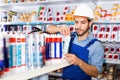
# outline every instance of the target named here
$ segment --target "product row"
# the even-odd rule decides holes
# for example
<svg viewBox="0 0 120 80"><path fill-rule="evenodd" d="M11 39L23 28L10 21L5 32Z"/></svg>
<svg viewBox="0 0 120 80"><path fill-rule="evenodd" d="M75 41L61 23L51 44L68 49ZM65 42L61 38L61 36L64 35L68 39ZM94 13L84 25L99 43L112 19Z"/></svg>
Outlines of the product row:
<svg viewBox="0 0 120 80"><path fill-rule="evenodd" d="M113 3L112 6L109 6L109 9L104 9L107 7L97 5L95 8L94 14L95 16L95 20L120 20L120 4L116 3Z"/></svg>
<svg viewBox="0 0 120 80"><path fill-rule="evenodd" d="M120 25L118 24L94 24L92 27L92 31L94 36L101 41L106 42L120 42Z"/></svg>
<svg viewBox="0 0 120 80"><path fill-rule="evenodd" d="M14 73L23 71L29 69L33 69L40 68L46 65L50 65L60 63L64 61L63 58L62 60L64 54L67 53L70 39L70 36L63 37L61 34L51 34L35 32L36 30L36 28L32 28L34 27L27 25L23 25L25 26L16 26L18 27L12 26L5 26L1 27L0 38L0 44L1 42L0 49L0 54L1 52L0 59L0 72L1 76L5 74L12 74L8 72L12 72ZM38 27L41 28L41 26ZM21 31L22 30L24 31Z"/></svg>
<svg viewBox="0 0 120 80"><path fill-rule="evenodd" d="M44 5L38 6L33 6L35 7L34 10L32 6L32 8L30 7L23 7L19 8L22 10L20 11L18 11L17 7L14 7L13 5L13 9L5 9L1 9L0 14L1 14L0 19L1 22L28 22L43 21L73 21L74 19L73 14L75 9L77 5L78 4L71 5L67 5L66 3L66 5L48 6ZM108 10L110 11L105 10L101 8L103 6L99 6L99 5L93 8L94 12L95 21L100 20L120 20L119 4L114 3L109 5L113 6L111 7L113 8ZM17 9L14 10L14 8L15 8Z"/></svg>
<svg viewBox="0 0 120 80"><path fill-rule="evenodd" d="M53 7L49 6L39 6L37 9L36 11L36 9L32 10L33 9L27 11L27 8L26 11L22 11L22 9L19 13L19 11L7 10L2 10L0 13L1 14L0 18L1 22L28 22L43 21L72 21L74 20L73 15L74 8L72 11L71 9L73 8L69 8L71 7L67 5L65 6L55 6L57 7L51 6ZM58 8L57 10L55 9ZM30 7L28 8L30 9Z"/></svg>

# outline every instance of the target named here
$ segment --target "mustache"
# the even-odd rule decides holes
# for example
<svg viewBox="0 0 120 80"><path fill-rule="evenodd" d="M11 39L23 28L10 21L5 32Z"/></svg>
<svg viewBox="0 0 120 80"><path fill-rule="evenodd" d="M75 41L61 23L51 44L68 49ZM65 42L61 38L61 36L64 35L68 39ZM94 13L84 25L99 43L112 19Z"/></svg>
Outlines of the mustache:
<svg viewBox="0 0 120 80"><path fill-rule="evenodd" d="M79 28L75 28L75 30L79 30L83 31L83 30Z"/></svg>

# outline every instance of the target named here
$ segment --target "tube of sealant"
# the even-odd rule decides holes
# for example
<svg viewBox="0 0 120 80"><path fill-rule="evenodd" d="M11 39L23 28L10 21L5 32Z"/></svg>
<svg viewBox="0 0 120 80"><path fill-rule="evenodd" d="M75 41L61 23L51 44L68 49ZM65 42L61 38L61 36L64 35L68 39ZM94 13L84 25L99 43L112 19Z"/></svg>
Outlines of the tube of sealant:
<svg viewBox="0 0 120 80"><path fill-rule="evenodd" d="M65 36L63 39L62 37L63 41L63 50L62 56L63 58L64 54L68 53L69 46L71 37L69 36ZM66 61L65 59L64 61Z"/></svg>
<svg viewBox="0 0 120 80"><path fill-rule="evenodd" d="M19 35L18 37L19 33L17 33L15 34L16 38L16 65L17 69L16 67L17 70L15 70L19 72L20 71L21 63L21 37Z"/></svg>
<svg viewBox="0 0 120 80"><path fill-rule="evenodd" d="M14 34L14 32L10 38L9 37L10 41L9 39L10 43L10 48L9 46L10 55L10 63L9 63L11 68L14 68L12 70L13 72L16 67L16 39Z"/></svg>
<svg viewBox="0 0 120 80"><path fill-rule="evenodd" d="M22 71L24 71L26 66L25 57L26 57L25 48L25 34L21 33L21 59Z"/></svg>
<svg viewBox="0 0 120 80"><path fill-rule="evenodd" d="M0 32L0 44L1 42L0 47L0 75L1 77L4 73L4 60L3 47L3 36Z"/></svg>
<svg viewBox="0 0 120 80"><path fill-rule="evenodd" d="M45 62L47 66L49 63L50 54L49 56L50 52L50 40L49 35L47 35L45 41L46 39L46 49L45 47L46 51L46 55L45 53L46 57L46 61Z"/></svg>
<svg viewBox="0 0 120 80"><path fill-rule="evenodd" d="M3 30L2 34L4 37L3 36L4 40L3 38L4 45L3 49L4 55L4 72L8 72L9 70L9 51L8 53L9 45L9 34L6 30L6 33L5 30L6 26L5 26L2 28Z"/></svg>
<svg viewBox="0 0 120 80"><path fill-rule="evenodd" d="M45 53L46 55L45 49L46 45L44 44L46 44L45 37L46 33L44 33L40 35L40 53L42 54L39 56L43 58L40 58L40 59L42 63L42 65L45 65L46 57Z"/></svg>
<svg viewBox="0 0 120 80"><path fill-rule="evenodd" d="M50 44L51 50L49 51L51 51L49 55L50 55L50 59L54 59L55 57L55 47L54 42L55 44L54 39L55 35L51 34L53 35L50 35Z"/></svg>
<svg viewBox="0 0 120 80"><path fill-rule="evenodd" d="M36 54L36 33L32 33L32 39L33 37L32 41L33 39L32 43L33 41L32 46L32 55L31 56L33 61L32 65L34 69L36 66L36 57L37 59Z"/></svg>
<svg viewBox="0 0 120 80"><path fill-rule="evenodd" d="M29 64L30 62L29 66L32 70L34 68L33 61L33 49L34 45L33 40L33 35L31 34L28 36L30 37L29 44L29 62L30 60Z"/></svg>
<svg viewBox="0 0 120 80"><path fill-rule="evenodd" d="M36 33L36 67L38 68L42 67L42 53L40 47L41 47L40 36L42 34Z"/></svg>

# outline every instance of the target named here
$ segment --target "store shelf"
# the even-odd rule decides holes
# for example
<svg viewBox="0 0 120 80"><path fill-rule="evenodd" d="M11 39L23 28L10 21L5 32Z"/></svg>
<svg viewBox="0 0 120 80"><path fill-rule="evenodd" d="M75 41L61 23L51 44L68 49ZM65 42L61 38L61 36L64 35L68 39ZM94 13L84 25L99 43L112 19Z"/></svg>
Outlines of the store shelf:
<svg viewBox="0 0 120 80"><path fill-rule="evenodd" d="M104 63L116 64L120 64L120 60L104 60Z"/></svg>
<svg viewBox="0 0 120 80"><path fill-rule="evenodd" d="M98 24L102 24L106 23L111 24L117 24L118 23L119 25L120 21L118 20L97 20L99 21L94 21L94 23Z"/></svg>
<svg viewBox="0 0 120 80"><path fill-rule="evenodd" d="M7 25L11 25L11 22L0 22L0 25L5 25L3 24Z"/></svg>
<svg viewBox="0 0 120 80"><path fill-rule="evenodd" d="M45 74L58 69L71 65L67 62L63 62L59 64L48 65L50 66L44 66L44 67L40 69L28 70L24 72L20 72L16 74L12 74L12 75L1 78L0 80L15 80L13 79L21 80L25 80L38 76Z"/></svg>
<svg viewBox="0 0 120 80"><path fill-rule="evenodd" d="M49 24L53 24L58 25L62 24L73 25L74 23L74 21L57 21L59 22L53 21L48 22L44 21L46 22L42 21L44 22L0 22L0 25L27 25L28 24L32 25L36 25L40 24L38 25Z"/></svg>
<svg viewBox="0 0 120 80"><path fill-rule="evenodd" d="M21 6L30 6L33 5L31 6L36 5L41 5L39 4L44 5L50 4L48 5L55 4L60 4L64 3L64 4L68 2L70 2L70 0L52 0L50 1L41 1L31 2L27 2L13 3L4 3L0 5L0 7L13 6L13 5L16 6L14 5Z"/></svg>
<svg viewBox="0 0 120 80"><path fill-rule="evenodd" d="M74 21L43 21L39 22L38 21L34 22L0 22L0 25L4 24L5 25L27 25L25 24L35 25L40 24L38 25L47 24L53 24L60 25L61 24L74 25ZM110 20L109 21L105 20L100 20L98 21L93 21L94 24L120 24L120 21L118 20L112 20L114 21Z"/></svg>

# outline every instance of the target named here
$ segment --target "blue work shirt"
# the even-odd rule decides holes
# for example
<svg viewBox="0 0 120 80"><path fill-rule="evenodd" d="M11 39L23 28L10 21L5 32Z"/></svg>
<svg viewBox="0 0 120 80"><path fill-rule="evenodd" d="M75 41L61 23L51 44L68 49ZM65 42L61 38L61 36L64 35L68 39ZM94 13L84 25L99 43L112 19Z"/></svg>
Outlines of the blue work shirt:
<svg viewBox="0 0 120 80"><path fill-rule="evenodd" d="M96 41L95 43L91 45L88 49L89 50L89 54L88 59L89 57L88 63L91 65L95 66L98 70L99 73L103 72L102 71L102 65L104 60L103 55L104 57L104 51L103 47L99 41ZM92 33L90 33L88 37L84 40L80 41L78 41L78 37L76 36L74 39L73 43L80 46L84 47L85 46L93 39L95 39Z"/></svg>

